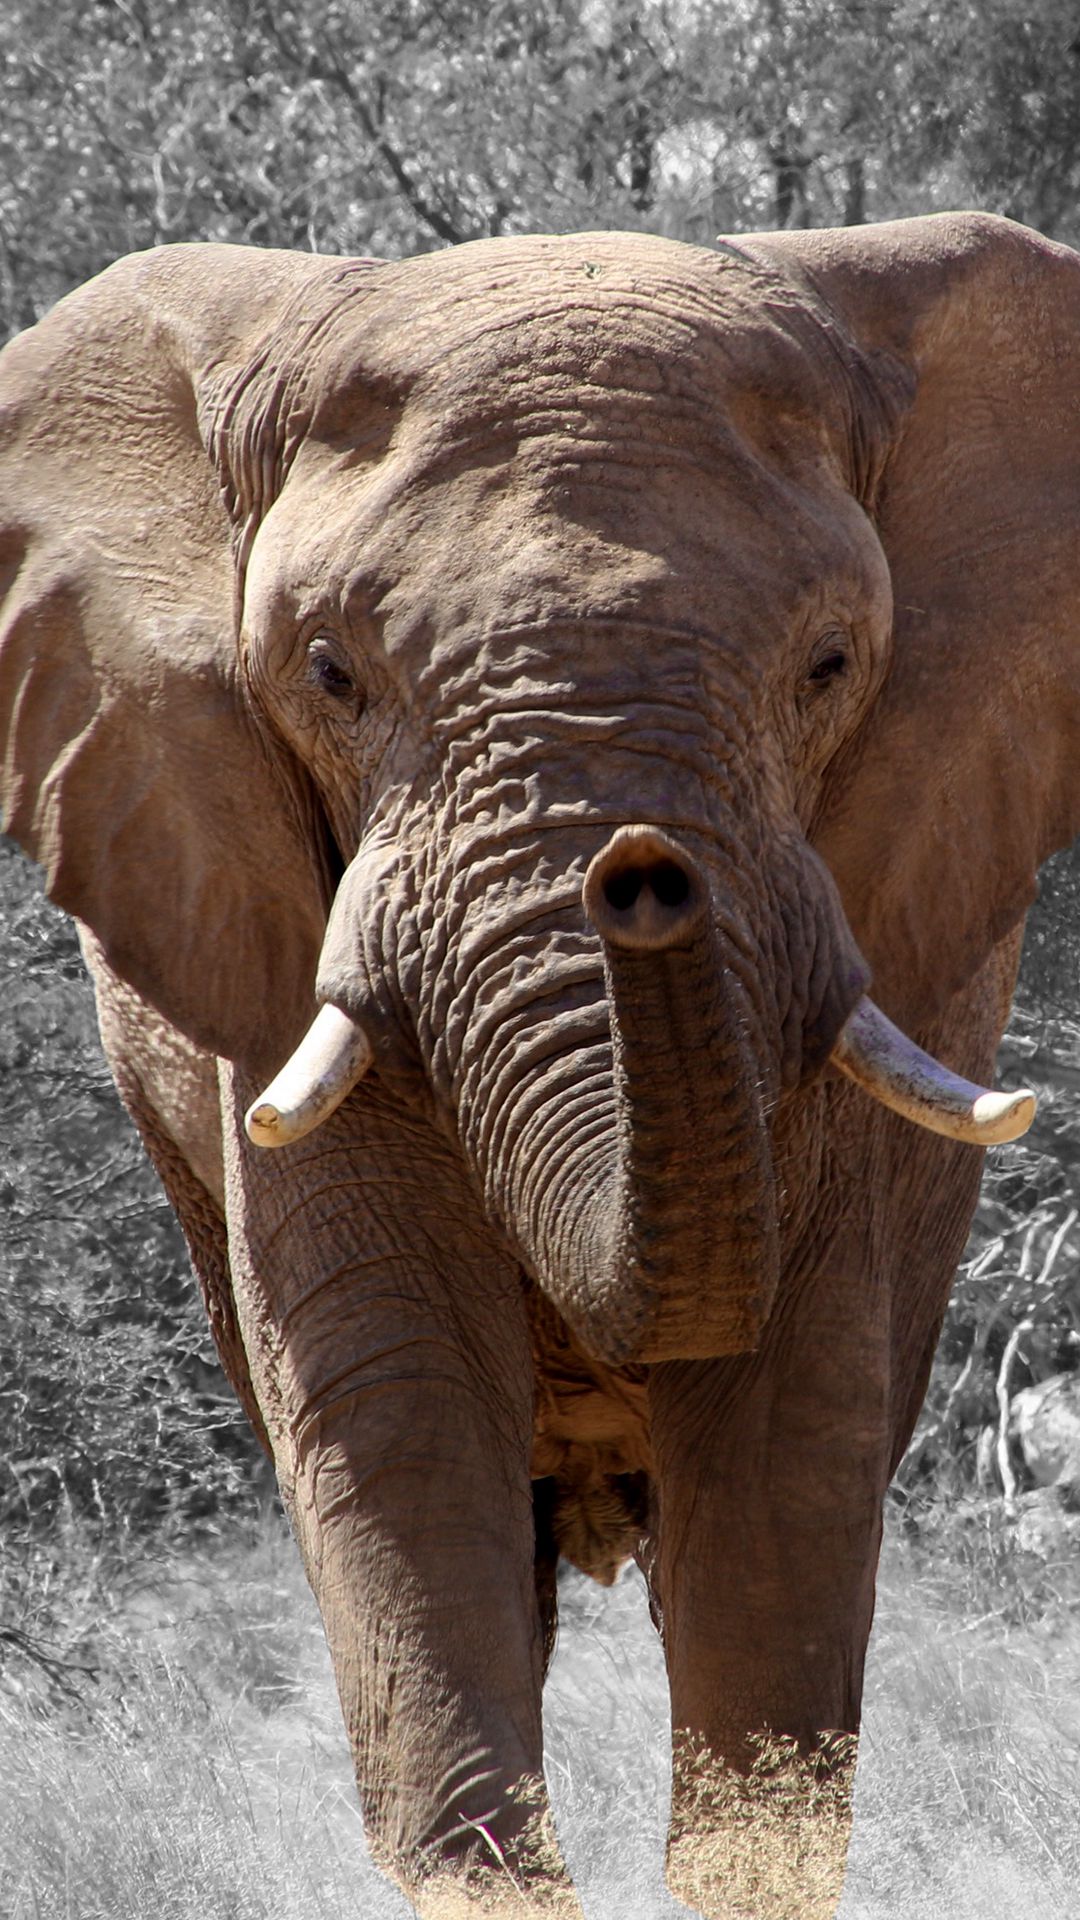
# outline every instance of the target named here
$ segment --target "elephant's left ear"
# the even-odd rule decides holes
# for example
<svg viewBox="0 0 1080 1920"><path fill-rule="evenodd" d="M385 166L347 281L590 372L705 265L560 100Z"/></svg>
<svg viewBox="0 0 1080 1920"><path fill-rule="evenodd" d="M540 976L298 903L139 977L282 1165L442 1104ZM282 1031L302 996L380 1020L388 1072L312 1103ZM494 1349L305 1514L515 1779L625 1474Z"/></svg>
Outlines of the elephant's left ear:
<svg viewBox="0 0 1080 1920"><path fill-rule="evenodd" d="M876 365L896 392L896 362L913 397L888 450L870 511L891 569L894 598L894 654L888 681L869 719L834 774L814 836L837 881L857 939L874 969L874 994L904 1026L915 1027L964 984L1032 901L1038 864L1080 832L1080 256L1012 223L989 216L957 214L826 233L774 236L748 246L795 278L858 352L859 378L874 383Z"/></svg>
<svg viewBox="0 0 1080 1920"><path fill-rule="evenodd" d="M196 1042L262 1070L276 1065L311 1018L316 961L328 904L324 865L310 792L264 735L239 681L236 638L238 599L232 519L207 442L222 425L213 396L247 391L269 329L323 287L340 262L210 245L170 248L122 261L65 301L0 355L0 779L6 827L45 868L51 897L93 929L114 969Z"/></svg>

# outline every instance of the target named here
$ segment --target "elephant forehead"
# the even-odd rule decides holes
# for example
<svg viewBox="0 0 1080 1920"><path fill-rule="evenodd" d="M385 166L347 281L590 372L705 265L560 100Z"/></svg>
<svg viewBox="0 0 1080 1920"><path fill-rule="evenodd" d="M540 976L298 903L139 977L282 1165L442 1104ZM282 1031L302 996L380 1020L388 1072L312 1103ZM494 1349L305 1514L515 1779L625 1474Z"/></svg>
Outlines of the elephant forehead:
<svg viewBox="0 0 1080 1920"><path fill-rule="evenodd" d="M760 421L772 432L778 416L800 419L821 436L837 406L837 362L802 300L775 276L733 249L712 253L644 235L600 234L484 242L384 267L375 296L343 314L319 351L315 433L347 440L368 390L414 404L424 401L445 435L488 431L502 420L516 422L559 409L598 407L613 419L620 399L638 414L652 405L663 409L670 440L694 428L721 433L727 416L744 433Z"/></svg>
<svg viewBox="0 0 1080 1920"><path fill-rule="evenodd" d="M475 634L514 626L626 617L704 632L755 626L766 595L776 625L814 584L852 568L853 540L841 468L848 442L835 343L826 351L804 305L742 256L704 252L644 236L587 235L481 244L380 269L352 320L345 308L321 346L310 431L293 464L276 520L282 562L361 619L375 615L391 652L467 630Z"/></svg>

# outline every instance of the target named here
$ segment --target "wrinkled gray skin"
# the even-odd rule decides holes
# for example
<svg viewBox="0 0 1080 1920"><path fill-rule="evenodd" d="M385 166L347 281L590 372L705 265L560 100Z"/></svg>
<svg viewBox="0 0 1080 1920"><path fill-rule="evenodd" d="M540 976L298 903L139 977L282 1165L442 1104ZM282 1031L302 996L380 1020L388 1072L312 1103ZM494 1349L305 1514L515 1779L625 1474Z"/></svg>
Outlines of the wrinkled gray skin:
<svg viewBox="0 0 1080 1920"><path fill-rule="evenodd" d="M1076 680L1070 620L1076 530L1075 357L1050 345L1079 312L1075 258L999 221L952 219L742 242L711 255L636 235L494 242L384 267L223 248L173 249L118 264L0 359L7 436L1 482L11 576L0 670L9 826L48 867L52 894L83 921L114 1073L187 1231L227 1370L270 1447L329 1638L369 1832L379 1857L438 1914L453 1910L425 1876L488 1867L497 1849L542 1900L575 1911L558 1865L529 1849L516 1783L542 1788L540 1697L560 1550L604 1580L631 1550L644 1562L668 1661L677 1744L746 1768L766 1730L832 1763L857 1724L885 1486L913 1425L982 1158L884 1112L825 1063L864 985L917 1039L972 1076L990 1075L1036 863L1075 828ZM320 999L364 1022L376 1067L311 1138L269 1155L244 1138L242 1112L300 1039ZM719 1914L742 1839L677 1776L671 1878ZM842 1872L843 1817L832 1866L804 1911L829 1912Z"/></svg>

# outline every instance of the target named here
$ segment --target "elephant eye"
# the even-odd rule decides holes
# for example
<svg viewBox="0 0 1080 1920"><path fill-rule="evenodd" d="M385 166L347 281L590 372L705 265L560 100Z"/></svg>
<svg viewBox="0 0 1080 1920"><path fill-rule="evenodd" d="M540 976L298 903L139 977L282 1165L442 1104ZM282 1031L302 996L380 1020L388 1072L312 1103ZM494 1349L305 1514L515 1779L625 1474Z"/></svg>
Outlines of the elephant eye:
<svg viewBox="0 0 1080 1920"><path fill-rule="evenodd" d="M356 685L349 672L343 665L332 643L322 636L317 636L308 646L308 676L312 684L337 699L356 694Z"/></svg>
<svg viewBox="0 0 1080 1920"><path fill-rule="evenodd" d="M827 643L811 665L807 677L809 683L816 687L823 686L843 676L846 671L848 663L848 655L845 647L834 640Z"/></svg>

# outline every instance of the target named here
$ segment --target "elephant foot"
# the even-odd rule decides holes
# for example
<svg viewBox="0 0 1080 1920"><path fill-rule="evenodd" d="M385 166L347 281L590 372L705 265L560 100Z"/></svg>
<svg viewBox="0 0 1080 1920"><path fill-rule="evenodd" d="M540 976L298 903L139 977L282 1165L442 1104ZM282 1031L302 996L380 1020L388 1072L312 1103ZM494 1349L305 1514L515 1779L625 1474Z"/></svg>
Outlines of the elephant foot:
<svg viewBox="0 0 1080 1920"><path fill-rule="evenodd" d="M542 1789L536 1782L520 1781L510 1795L521 1824L508 1836L497 1838L486 1825L477 1833L477 1844L465 1858L433 1864L421 1880L405 1886L421 1920L523 1920L583 1920L583 1910L566 1872L555 1833L553 1819Z"/></svg>
<svg viewBox="0 0 1080 1920"><path fill-rule="evenodd" d="M673 1808L665 1876L673 1895L711 1920L832 1920L842 1891L851 1825L856 1738L840 1734L825 1737L816 1752L804 1756L793 1739L762 1734L750 1742L755 1754L748 1772L738 1772L698 1741L677 1739L673 1779Z"/></svg>

